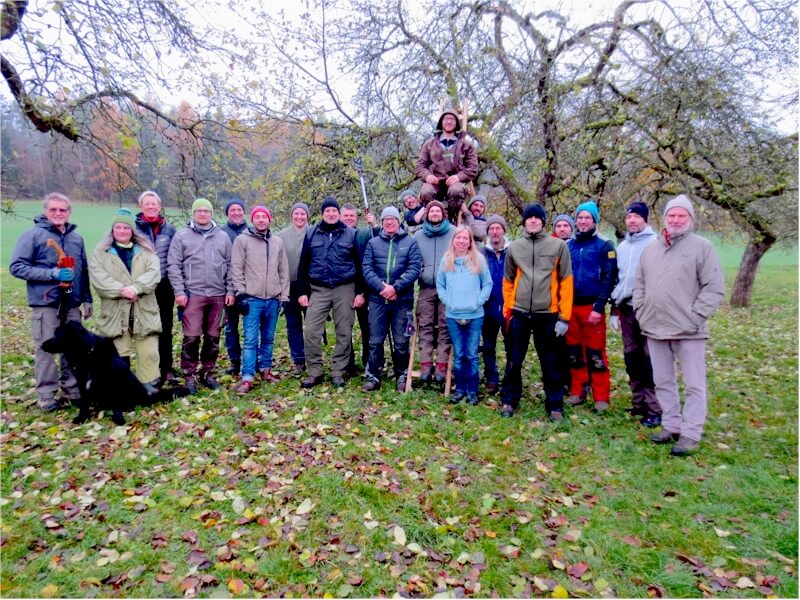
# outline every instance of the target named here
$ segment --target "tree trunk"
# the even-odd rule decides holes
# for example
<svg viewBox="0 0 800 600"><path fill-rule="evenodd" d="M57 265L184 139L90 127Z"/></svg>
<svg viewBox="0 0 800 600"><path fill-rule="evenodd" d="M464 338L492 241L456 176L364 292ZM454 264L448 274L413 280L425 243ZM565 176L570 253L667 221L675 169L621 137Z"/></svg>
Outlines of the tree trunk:
<svg viewBox="0 0 800 600"><path fill-rule="evenodd" d="M760 236L761 239L750 238L741 261L731 294L731 305L738 307L746 307L750 306L753 287L760 261L766 252L772 247L776 240L771 236Z"/></svg>

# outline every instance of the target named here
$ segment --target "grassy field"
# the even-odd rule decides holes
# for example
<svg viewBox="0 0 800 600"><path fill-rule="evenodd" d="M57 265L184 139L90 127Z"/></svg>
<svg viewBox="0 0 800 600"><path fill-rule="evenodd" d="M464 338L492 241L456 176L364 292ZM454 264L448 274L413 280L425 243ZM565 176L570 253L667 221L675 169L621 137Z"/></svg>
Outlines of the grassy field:
<svg viewBox="0 0 800 600"><path fill-rule="evenodd" d="M528 389L518 417L502 420L491 398L477 407L451 406L433 389L400 396L389 389L370 396L360 392L360 377L341 390L325 385L308 394L291 377L242 398L223 390L129 414L127 426L115 427L107 416L73 427L74 408L45 416L37 411L32 387L31 346L23 286L2 273L2 411L0 419L2 450L2 571L0 589L4 597L347 596L476 597L798 597L797 331L798 291L796 255L775 263L764 260L751 309L722 308L712 321L708 355L709 419L700 454L687 459L672 458L625 411L629 401L619 336L609 333L613 407L601 418L582 406L569 412L565 424L556 427L545 420L536 358L529 354ZM78 206L74 213L91 249L106 230L110 212ZM30 224L3 218L2 260L5 266L18 231ZM276 348L277 370L289 371L290 362L281 321ZM725 251L729 284L736 265Z"/></svg>

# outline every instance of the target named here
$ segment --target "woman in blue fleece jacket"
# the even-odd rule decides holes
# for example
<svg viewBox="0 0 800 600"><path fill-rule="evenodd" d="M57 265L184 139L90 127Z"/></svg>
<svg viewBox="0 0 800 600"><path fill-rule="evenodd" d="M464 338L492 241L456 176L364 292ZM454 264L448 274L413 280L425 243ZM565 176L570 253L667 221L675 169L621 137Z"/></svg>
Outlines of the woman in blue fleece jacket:
<svg viewBox="0 0 800 600"><path fill-rule="evenodd" d="M446 318L453 349L453 369L455 381L455 392L449 402L456 404L465 398L470 405L478 404L479 363L478 352L484 313L483 306L489 297L492 287L492 280L485 258L477 249L470 227L462 226L455 229L451 242L441 262L436 281L437 294L446 307Z"/></svg>

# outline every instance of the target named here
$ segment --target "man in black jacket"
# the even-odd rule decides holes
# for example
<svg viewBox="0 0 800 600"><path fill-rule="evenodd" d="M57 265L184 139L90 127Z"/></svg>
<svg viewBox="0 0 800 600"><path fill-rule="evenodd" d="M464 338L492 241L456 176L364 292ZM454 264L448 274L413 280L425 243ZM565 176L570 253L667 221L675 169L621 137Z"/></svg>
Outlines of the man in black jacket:
<svg viewBox="0 0 800 600"><path fill-rule="evenodd" d="M321 341L327 317L332 309L336 338L331 367L332 384L337 387L343 387L352 343L352 330L354 322L354 310L363 305L362 280L360 264L355 241L356 231L340 221L340 208L335 198L328 196L321 202L322 222L308 230L302 248L298 275L299 305L307 308L304 332L304 343L308 376L300 382L303 388L311 388L321 383L323 366Z"/></svg>

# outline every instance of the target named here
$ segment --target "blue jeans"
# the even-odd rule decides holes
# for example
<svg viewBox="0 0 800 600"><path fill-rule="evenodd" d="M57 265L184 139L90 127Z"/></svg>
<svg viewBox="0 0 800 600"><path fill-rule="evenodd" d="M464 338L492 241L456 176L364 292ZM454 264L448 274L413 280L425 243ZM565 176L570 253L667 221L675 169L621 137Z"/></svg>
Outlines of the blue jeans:
<svg viewBox="0 0 800 600"><path fill-rule="evenodd" d="M453 372L455 383L455 391L470 395L477 395L479 380L479 345L483 322L483 317L468 320L462 325L458 320L448 317L447 325L451 340L453 355Z"/></svg>
<svg viewBox="0 0 800 600"><path fill-rule="evenodd" d="M240 342L239 332L240 312L232 307L225 307L226 318L225 333L225 344L229 359L233 363L240 363L242 350Z"/></svg>
<svg viewBox="0 0 800 600"><path fill-rule="evenodd" d="M290 295L290 300L283 303L284 312L286 323L287 336L291 357L294 364L305 364L305 357L303 331L303 322L306 309L301 307L297 302L297 298Z"/></svg>
<svg viewBox="0 0 800 600"><path fill-rule="evenodd" d="M265 299L249 297L249 313L243 317L244 329L242 380L254 380L256 369L260 371L272 368L273 347L280 305L277 299Z"/></svg>

